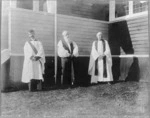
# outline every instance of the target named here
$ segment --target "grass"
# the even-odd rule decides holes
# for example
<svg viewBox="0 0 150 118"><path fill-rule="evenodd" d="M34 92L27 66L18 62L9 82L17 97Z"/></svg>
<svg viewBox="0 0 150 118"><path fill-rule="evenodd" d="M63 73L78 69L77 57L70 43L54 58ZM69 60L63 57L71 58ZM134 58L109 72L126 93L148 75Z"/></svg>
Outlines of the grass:
<svg viewBox="0 0 150 118"><path fill-rule="evenodd" d="M24 91L19 91L6 93L2 93L1 112L1 117L4 118L60 118L110 118L108 117L115 118L148 118L148 97L149 97L148 93L150 84L149 83L127 82L123 82L121 83L117 83L112 85L104 84L95 85L87 87L80 87L64 89L34 92Z"/></svg>

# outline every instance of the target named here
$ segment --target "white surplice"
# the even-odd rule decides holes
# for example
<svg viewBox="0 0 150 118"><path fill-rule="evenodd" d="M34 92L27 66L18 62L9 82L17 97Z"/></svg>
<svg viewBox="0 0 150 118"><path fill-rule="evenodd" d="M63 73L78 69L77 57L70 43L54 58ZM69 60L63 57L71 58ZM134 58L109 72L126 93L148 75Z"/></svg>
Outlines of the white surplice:
<svg viewBox="0 0 150 118"><path fill-rule="evenodd" d="M37 50L38 52L36 55L28 42L25 43L24 48L24 61L22 73L22 82L26 83L30 82L31 79L44 80L43 77L44 72L45 68L44 66L45 62L45 55L43 47L41 42L39 41L31 41L31 42ZM39 59L38 61L33 61L29 58L31 58L31 56L37 56L41 57L39 62ZM40 61L42 61L41 62L40 64Z"/></svg>
<svg viewBox="0 0 150 118"><path fill-rule="evenodd" d="M89 67L88 72L90 76L91 74L91 83L104 82L113 81L111 66L112 68L112 61L110 49L107 41L105 39L105 45L106 49L104 53L103 49L103 45L102 41L98 41L97 45L98 50L97 51L95 46L96 41L93 42L92 47L91 55L90 56ZM107 78L104 78L103 75L103 70L104 72L103 65L104 65L103 60L102 58L99 58L100 55L104 55L102 54L106 55L106 64L107 74ZM98 57L98 75L96 77L95 72L95 62Z"/></svg>
<svg viewBox="0 0 150 118"><path fill-rule="evenodd" d="M63 46L63 44L61 40L58 42L58 56L61 57L69 57L70 55L68 51L69 50L66 50ZM78 48L77 44L73 41L72 41L74 49L73 47L73 56L78 57L79 53L78 52ZM70 50L71 52L70 44L67 42L66 42Z"/></svg>

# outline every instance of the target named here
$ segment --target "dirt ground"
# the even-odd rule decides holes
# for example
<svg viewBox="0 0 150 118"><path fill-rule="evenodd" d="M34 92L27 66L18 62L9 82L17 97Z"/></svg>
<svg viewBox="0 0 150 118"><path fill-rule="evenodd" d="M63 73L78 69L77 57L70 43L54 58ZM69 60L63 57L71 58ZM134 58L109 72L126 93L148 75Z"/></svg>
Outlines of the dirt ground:
<svg viewBox="0 0 150 118"><path fill-rule="evenodd" d="M149 93L150 83L122 82L123 83L112 84L114 85L102 84L85 87L80 87L64 89L51 90L47 91L34 92L24 91L19 91L6 93L2 93L1 98L1 118L149 118L148 104L149 98L148 91Z"/></svg>

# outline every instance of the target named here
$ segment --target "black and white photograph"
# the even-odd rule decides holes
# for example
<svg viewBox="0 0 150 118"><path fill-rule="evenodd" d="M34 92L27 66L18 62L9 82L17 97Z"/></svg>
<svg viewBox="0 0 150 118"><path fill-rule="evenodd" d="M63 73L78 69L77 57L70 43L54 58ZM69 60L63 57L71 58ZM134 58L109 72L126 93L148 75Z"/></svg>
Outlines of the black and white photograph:
<svg viewBox="0 0 150 118"><path fill-rule="evenodd" d="M150 0L63 0L0 0L0 28L1 50L1 71L0 88L1 92L0 97L0 117L3 118L150 118L150 61L149 57L150 53L150 12Z"/></svg>

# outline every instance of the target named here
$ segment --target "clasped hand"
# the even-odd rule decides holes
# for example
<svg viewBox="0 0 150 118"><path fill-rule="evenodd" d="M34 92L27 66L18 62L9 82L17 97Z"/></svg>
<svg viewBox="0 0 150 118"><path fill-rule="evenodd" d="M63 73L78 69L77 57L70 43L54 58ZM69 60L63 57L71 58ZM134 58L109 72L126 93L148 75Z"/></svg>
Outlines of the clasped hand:
<svg viewBox="0 0 150 118"><path fill-rule="evenodd" d="M33 61L37 61L42 57L36 56L32 56L29 58Z"/></svg>
<svg viewBox="0 0 150 118"><path fill-rule="evenodd" d="M68 51L68 57L72 57L70 58L74 57L74 55L69 53Z"/></svg>
<svg viewBox="0 0 150 118"><path fill-rule="evenodd" d="M103 54L101 55L99 55L99 59L102 59L106 56Z"/></svg>

